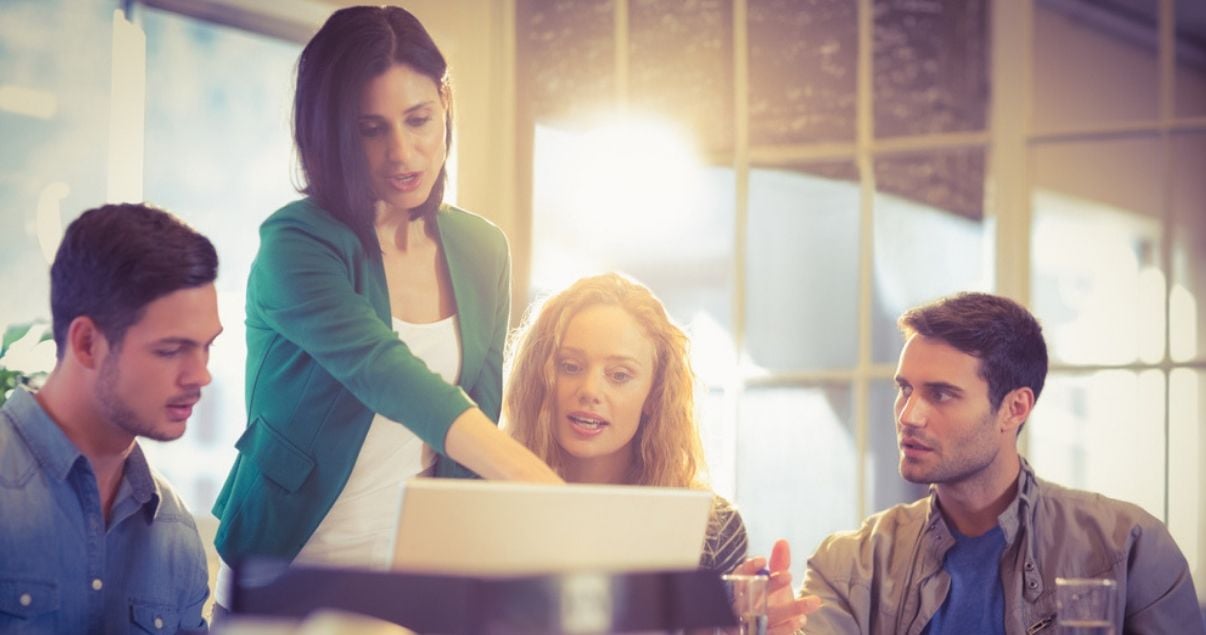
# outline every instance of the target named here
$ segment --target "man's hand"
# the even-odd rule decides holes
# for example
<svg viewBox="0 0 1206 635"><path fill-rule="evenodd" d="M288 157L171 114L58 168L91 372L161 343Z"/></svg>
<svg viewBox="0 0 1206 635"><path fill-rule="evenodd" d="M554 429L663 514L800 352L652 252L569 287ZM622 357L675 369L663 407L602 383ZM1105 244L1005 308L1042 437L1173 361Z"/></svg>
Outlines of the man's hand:
<svg viewBox="0 0 1206 635"><path fill-rule="evenodd" d="M760 556L748 559L736 568L733 573L750 575L769 571L768 592L768 633L774 635L787 635L798 632L805 624L807 615L817 610L821 604L820 599L815 597L803 597L797 598L793 589L790 571L791 558L789 542L780 538L773 546L768 568L766 558Z"/></svg>

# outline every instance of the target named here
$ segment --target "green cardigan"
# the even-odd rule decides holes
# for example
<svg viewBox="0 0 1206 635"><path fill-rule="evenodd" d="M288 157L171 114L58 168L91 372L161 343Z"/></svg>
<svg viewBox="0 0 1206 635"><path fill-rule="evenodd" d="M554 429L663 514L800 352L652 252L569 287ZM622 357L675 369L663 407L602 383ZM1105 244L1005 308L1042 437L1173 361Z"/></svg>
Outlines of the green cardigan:
<svg viewBox="0 0 1206 635"><path fill-rule="evenodd" d="M230 564L248 556L295 557L343 490L376 412L404 424L440 455L436 475L470 477L472 473L445 457L445 437L454 419L475 404L497 422L501 400L501 366L510 308L510 262L506 238L496 226L477 216L450 206L441 207L435 222L454 290L463 355L458 386L450 385L426 367L392 331L389 296L380 251L366 250L354 232L306 198L283 207L262 223L260 247L249 276L246 306L247 365L245 390L248 427L236 444L239 454L212 511L221 520L214 544L224 560Z"/></svg>

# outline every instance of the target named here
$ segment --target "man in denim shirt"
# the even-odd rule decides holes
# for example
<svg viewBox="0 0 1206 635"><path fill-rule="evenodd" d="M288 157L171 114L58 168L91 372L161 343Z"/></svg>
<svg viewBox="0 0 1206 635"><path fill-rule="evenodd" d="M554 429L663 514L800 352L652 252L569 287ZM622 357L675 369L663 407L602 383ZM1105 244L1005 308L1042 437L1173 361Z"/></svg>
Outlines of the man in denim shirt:
<svg viewBox="0 0 1206 635"><path fill-rule="evenodd" d="M209 592L205 556L192 516L162 477L151 471L135 439L140 436L163 441L179 438L209 376L207 369L209 347L220 331L215 288L217 257L211 242L166 213L137 204L109 205L85 212L68 227L51 269L52 315L58 362L40 391L14 390L0 413L0 633L171 633L206 629L201 610Z"/></svg>

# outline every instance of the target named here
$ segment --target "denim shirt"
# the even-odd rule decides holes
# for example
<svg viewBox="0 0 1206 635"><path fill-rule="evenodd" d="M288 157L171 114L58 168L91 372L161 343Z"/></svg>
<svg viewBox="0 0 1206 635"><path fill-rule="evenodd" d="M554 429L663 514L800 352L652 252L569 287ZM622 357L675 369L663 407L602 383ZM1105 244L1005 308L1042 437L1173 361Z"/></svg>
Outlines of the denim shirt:
<svg viewBox="0 0 1206 635"><path fill-rule="evenodd" d="M70 633L75 634L166 633L207 628L200 611L208 595L208 578L204 553L193 518L162 477L152 472L137 444L129 454L106 527L96 478L90 464L28 391L18 388L0 411L0 633Z"/></svg>

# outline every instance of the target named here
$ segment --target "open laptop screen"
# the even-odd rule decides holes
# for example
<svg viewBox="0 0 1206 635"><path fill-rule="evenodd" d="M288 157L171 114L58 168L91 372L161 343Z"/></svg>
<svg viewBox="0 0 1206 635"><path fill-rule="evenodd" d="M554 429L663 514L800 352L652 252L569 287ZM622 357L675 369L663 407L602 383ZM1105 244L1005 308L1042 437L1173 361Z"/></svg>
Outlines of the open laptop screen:
<svg viewBox="0 0 1206 635"><path fill-rule="evenodd" d="M402 486L391 566L396 570L481 576L507 576L592 571L620 572L695 569L698 565L712 499L711 492L674 488L596 485L545 485L453 479L414 478Z"/></svg>

